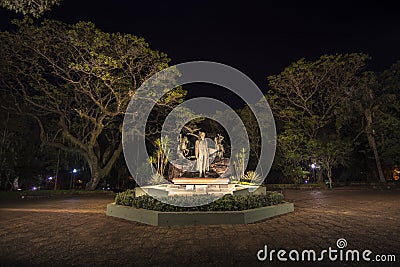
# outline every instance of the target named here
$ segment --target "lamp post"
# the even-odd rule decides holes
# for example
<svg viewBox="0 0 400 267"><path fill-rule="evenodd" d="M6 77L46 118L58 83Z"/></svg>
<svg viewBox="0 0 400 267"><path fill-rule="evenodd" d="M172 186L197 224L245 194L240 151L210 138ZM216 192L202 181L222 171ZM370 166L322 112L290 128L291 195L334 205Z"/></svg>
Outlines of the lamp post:
<svg viewBox="0 0 400 267"><path fill-rule="evenodd" d="M315 176L316 169L316 165L317 164L313 163L312 162L311 167L313 171L313 181L315 184L316 180L316 174Z"/></svg>
<svg viewBox="0 0 400 267"><path fill-rule="evenodd" d="M74 189L75 187L75 181L76 175L78 171L78 170L74 168L71 172L72 174L70 186L70 189Z"/></svg>

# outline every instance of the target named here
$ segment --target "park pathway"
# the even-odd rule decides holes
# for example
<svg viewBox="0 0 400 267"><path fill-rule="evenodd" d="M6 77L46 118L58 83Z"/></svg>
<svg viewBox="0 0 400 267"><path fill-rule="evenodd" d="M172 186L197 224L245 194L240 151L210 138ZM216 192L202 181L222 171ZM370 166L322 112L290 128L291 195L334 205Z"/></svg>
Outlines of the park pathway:
<svg viewBox="0 0 400 267"><path fill-rule="evenodd" d="M0 203L0 266L247 266L271 266L280 265L276 259L271 263L267 261L259 262L255 254L267 244L269 249L283 249L292 250L312 249L319 251L332 247L336 248L336 242L340 237L347 240L347 249L370 250L375 254L395 254L397 259L397 267L400 263L400 190L344 189L335 190L288 190L284 192L286 199L295 203L295 212L282 216L247 225L186 226L182 227L155 227L111 217L105 216L106 204L113 201L113 195L99 195L30 200L25 199ZM332 266L352 266L357 264L352 262L326 263ZM375 261L369 266L378 266ZM392 263L381 266L396 266ZM293 263L288 266L298 266Z"/></svg>

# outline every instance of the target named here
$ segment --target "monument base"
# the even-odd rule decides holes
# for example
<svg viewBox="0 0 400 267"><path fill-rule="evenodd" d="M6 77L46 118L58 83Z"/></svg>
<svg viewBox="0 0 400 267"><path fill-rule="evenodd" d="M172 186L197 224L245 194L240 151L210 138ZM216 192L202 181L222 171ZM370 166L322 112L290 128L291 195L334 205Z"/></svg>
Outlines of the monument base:
<svg viewBox="0 0 400 267"><path fill-rule="evenodd" d="M178 185L228 185L229 183L229 178L199 178L201 177L193 178L184 177L181 177L177 178L173 178L172 180L173 184Z"/></svg>
<svg viewBox="0 0 400 267"><path fill-rule="evenodd" d="M236 195L259 194L266 194L266 190L265 186L253 186L249 185L229 184L200 184L170 184L156 185L140 187L135 188L135 196L140 196L145 194L149 194L153 196L163 197L172 196L189 196L205 194L209 194L218 195L222 196L228 194Z"/></svg>

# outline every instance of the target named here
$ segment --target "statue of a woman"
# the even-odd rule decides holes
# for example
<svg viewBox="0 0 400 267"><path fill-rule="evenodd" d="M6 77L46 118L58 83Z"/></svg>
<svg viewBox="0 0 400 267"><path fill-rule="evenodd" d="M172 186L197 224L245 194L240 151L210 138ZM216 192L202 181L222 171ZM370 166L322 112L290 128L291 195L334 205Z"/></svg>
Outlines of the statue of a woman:
<svg viewBox="0 0 400 267"><path fill-rule="evenodd" d="M205 177L205 172L209 170L209 152L208 143L206 139L205 140L205 135L204 131L199 133L200 139L196 141L195 149L195 153L197 166L197 171L199 171L199 177Z"/></svg>

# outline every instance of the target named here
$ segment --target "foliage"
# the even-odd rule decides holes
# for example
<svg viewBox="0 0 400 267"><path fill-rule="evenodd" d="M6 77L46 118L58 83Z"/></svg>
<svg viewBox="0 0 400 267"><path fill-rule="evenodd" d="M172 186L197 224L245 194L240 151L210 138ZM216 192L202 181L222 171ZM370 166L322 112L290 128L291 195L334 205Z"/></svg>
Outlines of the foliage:
<svg viewBox="0 0 400 267"><path fill-rule="evenodd" d="M261 146L261 139L260 126L266 126L262 122L259 126L259 124L256 119L256 118L248 105L246 105L240 112L240 117L246 129L249 139L250 150L249 153L250 164L249 168L254 168L257 166L251 163L256 163L258 162Z"/></svg>
<svg viewBox="0 0 400 267"><path fill-rule="evenodd" d="M154 151L154 155L149 157L149 162L155 165L156 167L157 174L162 177L164 175L170 154L170 149L168 149L169 138L166 135L165 137L156 139L154 143L156 150Z"/></svg>
<svg viewBox="0 0 400 267"><path fill-rule="evenodd" d="M322 141L318 140L311 140L308 145L309 145L308 149L313 158L318 159L317 164L319 166L321 166L322 170L325 171L330 187L332 187L332 169L338 165L347 166L349 155L352 149L351 143L344 140L340 140L335 137L336 136L332 136L326 140Z"/></svg>
<svg viewBox="0 0 400 267"><path fill-rule="evenodd" d="M369 57L364 54L348 54L324 55L315 61L307 61L303 59L293 63L285 69L282 73L268 77L269 84L271 88L266 97L276 117L281 124L281 131L278 136L276 160L275 165L286 175L292 176L297 179L303 175L303 171L309 166L310 162L324 162L323 170L328 177L332 177L332 169L343 163L345 158L351 152L353 147L348 145L348 141L342 138L340 123L338 123L343 103L351 98L351 93L358 84L359 80L358 76L364 68ZM339 149L336 154L335 148Z"/></svg>
<svg viewBox="0 0 400 267"><path fill-rule="evenodd" d="M139 197L135 197L133 190L129 190L116 195L115 201L117 205L131 206L137 208L161 211L237 211L258 208L266 206L275 205L283 202L283 194L276 192L269 192L265 195L248 195L244 196L226 195L206 205L193 207L185 207L173 206L165 203L167 198L164 198L157 200L148 195L144 195ZM168 197L168 201L176 204L195 203L203 203L207 200L214 200L216 196L210 195L194 195L193 197L179 196Z"/></svg>
<svg viewBox="0 0 400 267"><path fill-rule="evenodd" d="M303 169L304 161L307 161L308 158L306 146L306 139L303 133L294 129L289 128L282 132L277 135L277 147L275 160L274 165L280 169L285 176L290 177L296 181L303 176Z"/></svg>
<svg viewBox="0 0 400 267"><path fill-rule="evenodd" d="M62 0L0 0L0 6L24 15L31 15L36 18L38 18L44 14L45 12L50 10L52 6L57 5L59 5Z"/></svg>
<svg viewBox="0 0 400 267"><path fill-rule="evenodd" d="M347 92L353 88L357 81L357 74L365 67L368 56L364 54L354 54L348 54L324 55L315 61L308 61L301 59L287 67L279 74L268 77L269 84L272 89L268 92L266 96L269 103L276 116L285 123L287 127L295 128L303 133L308 138L316 138L320 130L330 124L334 118L335 113Z"/></svg>
<svg viewBox="0 0 400 267"><path fill-rule="evenodd" d="M169 60L165 54L151 49L144 39L129 34L107 33L98 29L91 22L82 22L72 25L68 25L61 22L45 20L38 28L29 20L15 22L20 27L17 33L0 32L0 84L10 95L24 100L23 104L14 108L19 112L30 116L38 123L42 143L70 152L79 154L85 159L91 171L91 179L86 189L94 189L100 180L109 173L122 151L121 132L124 113L131 98L139 86L153 74L167 67ZM179 88L165 95L159 104L164 112L181 101L185 93ZM153 118L158 124L160 118Z"/></svg>
<svg viewBox="0 0 400 267"><path fill-rule="evenodd" d="M400 61L398 61L388 69L378 75L379 86L376 93L379 97L379 107L375 116L375 122L373 128L377 141L377 148L382 159L386 166L392 167L397 164L400 164L400 106Z"/></svg>
<svg viewBox="0 0 400 267"><path fill-rule="evenodd" d="M257 172L251 171L249 171L241 178L241 182L247 182L253 184L261 184L263 181L262 177Z"/></svg>
<svg viewBox="0 0 400 267"><path fill-rule="evenodd" d="M360 148L365 151L365 156L370 157L373 155L378 176L380 181L384 182L385 180L382 162L388 164L395 164L396 153L394 150L398 149L398 136L395 132L399 127L399 103L398 99L399 93L398 88L394 89L399 83L400 77L395 64L388 70L382 73L365 72L358 78L358 82L354 88L349 93L349 97L343 99L337 122L341 130L345 130L347 135L352 134L355 138L352 140L361 144ZM387 144L393 144L388 147Z"/></svg>
<svg viewBox="0 0 400 267"><path fill-rule="evenodd" d="M11 99L5 94L0 91L0 96L2 100L0 110L0 189L5 190L11 190L14 179L18 178L18 186L24 188L28 188L39 183L40 177L38 176L48 173L55 174L54 170L57 163L58 151L52 148L41 146L39 137L37 136L38 130L35 124L28 117L19 115L9 110L5 109ZM64 169L65 165L62 164L59 166ZM62 155L63 159L67 156Z"/></svg>

